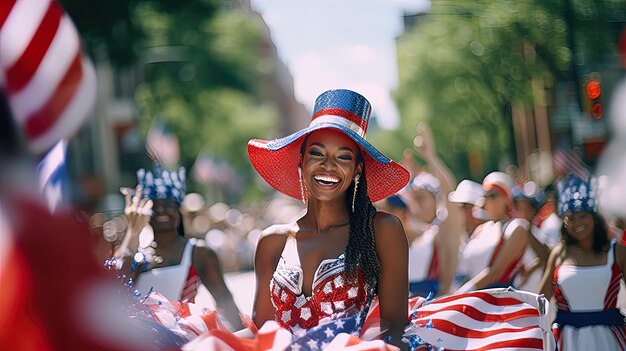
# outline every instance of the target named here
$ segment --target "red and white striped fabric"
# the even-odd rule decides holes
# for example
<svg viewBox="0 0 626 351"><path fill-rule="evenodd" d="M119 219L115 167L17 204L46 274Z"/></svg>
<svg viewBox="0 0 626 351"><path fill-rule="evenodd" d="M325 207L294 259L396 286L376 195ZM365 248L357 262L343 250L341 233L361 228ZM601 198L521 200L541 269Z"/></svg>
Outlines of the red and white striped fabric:
<svg viewBox="0 0 626 351"><path fill-rule="evenodd" d="M197 295L197 291L200 283L200 279L198 274L193 265L190 266L181 297L180 302L186 302L191 303L195 302L195 296Z"/></svg>
<svg viewBox="0 0 626 351"><path fill-rule="evenodd" d="M548 309L545 299L535 294L511 289L490 289L445 297L433 301L417 308L414 312L411 324L405 336L416 335L422 340L436 347L451 351L456 350L476 351L491 350L548 350L553 348L552 336L550 332L548 317L545 313Z"/></svg>
<svg viewBox="0 0 626 351"><path fill-rule="evenodd" d="M95 71L90 63L82 54L78 34L70 19L54 0L1 0L0 5L0 83L8 97L15 120L31 151L37 153L43 153L60 140L71 136L80 126L88 114L95 100L96 92L96 82Z"/></svg>

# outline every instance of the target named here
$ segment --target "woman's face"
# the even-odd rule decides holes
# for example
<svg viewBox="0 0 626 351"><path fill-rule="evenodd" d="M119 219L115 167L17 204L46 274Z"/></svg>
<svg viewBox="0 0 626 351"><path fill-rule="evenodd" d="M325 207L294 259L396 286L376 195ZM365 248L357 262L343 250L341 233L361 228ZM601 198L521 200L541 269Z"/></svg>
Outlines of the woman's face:
<svg viewBox="0 0 626 351"><path fill-rule="evenodd" d="M176 230L180 220L180 213L178 204L172 200L166 200L160 199L158 200L153 200L153 214L150 220L150 224L155 233L158 232Z"/></svg>
<svg viewBox="0 0 626 351"><path fill-rule="evenodd" d="M361 172L361 166L356 163L359 148L353 140L341 132L330 129L323 129L312 133L308 139L304 152L302 164L302 175L309 197L324 201L336 199L343 196L356 175Z"/></svg>
<svg viewBox="0 0 626 351"><path fill-rule="evenodd" d="M507 217L508 211L508 200L503 194L499 192L494 190L490 190L484 195L485 199L484 208L487 212L491 220L498 221L503 219Z"/></svg>
<svg viewBox="0 0 626 351"><path fill-rule="evenodd" d="M592 214L587 212L576 212L574 213L570 213L564 216L563 223L569 235L578 241L584 240L593 237L594 222Z"/></svg>

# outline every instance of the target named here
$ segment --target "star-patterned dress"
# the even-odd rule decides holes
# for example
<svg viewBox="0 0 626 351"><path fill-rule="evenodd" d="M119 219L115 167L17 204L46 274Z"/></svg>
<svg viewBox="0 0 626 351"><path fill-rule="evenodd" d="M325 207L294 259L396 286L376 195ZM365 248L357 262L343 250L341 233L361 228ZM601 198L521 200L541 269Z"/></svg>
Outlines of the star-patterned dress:
<svg viewBox="0 0 626 351"><path fill-rule="evenodd" d="M298 255L295 237L290 236L287 240L277 267L270 282L271 300L276 310L275 319L283 327L296 336L304 335L309 329L322 324L342 318L353 316L365 307L370 290L365 281L363 273L359 271L357 275L356 284L347 284L345 274L345 257L343 253L337 258L323 260L318 267L314 275L312 286L312 296L307 296L302 292L303 278L303 273Z"/></svg>

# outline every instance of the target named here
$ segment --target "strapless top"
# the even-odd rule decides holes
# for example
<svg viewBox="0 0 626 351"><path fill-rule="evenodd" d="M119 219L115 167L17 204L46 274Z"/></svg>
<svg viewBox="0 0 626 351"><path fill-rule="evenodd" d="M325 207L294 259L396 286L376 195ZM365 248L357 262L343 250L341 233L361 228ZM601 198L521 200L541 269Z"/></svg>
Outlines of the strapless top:
<svg viewBox="0 0 626 351"><path fill-rule="evenodd" d="M329 321L351 316L359 312L365 305L369 291L362 271L358 271L355 283L348 284L345 272L345 255L341 254L338 258L322 260L314 275L312 286L312 296L307 296L302 292L303 278L303 272L298 262L288 262L283 254L270 282L271 300L276 310L275 319L282 326L296 335L301 336L310 328Z"/></svg>

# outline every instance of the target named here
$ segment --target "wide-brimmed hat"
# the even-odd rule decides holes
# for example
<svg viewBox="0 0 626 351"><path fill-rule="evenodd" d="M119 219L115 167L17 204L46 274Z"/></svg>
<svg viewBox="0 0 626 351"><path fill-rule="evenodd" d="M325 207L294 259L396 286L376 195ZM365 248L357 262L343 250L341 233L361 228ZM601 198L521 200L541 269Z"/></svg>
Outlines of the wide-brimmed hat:
<svg viewBox="0 0 626 351"><path fill-rule="evenodd" d="M301 191L298 170L301 159L301 146L306 136L320 129L331 128L342 132L351 138L360 146L365 164L369 198L373 203L396 193L408 183L410 176L408 171L400 165L387 157L365 140L365 136L371 111L370 103L361 95L350 90L340 89L324 92L316 100L312 118L309 126L288 136L270 141L257 139L250 140L248 144L248 153L252 164L262 178L278 191L292 197L299 199L301 195Z"/></svg>

